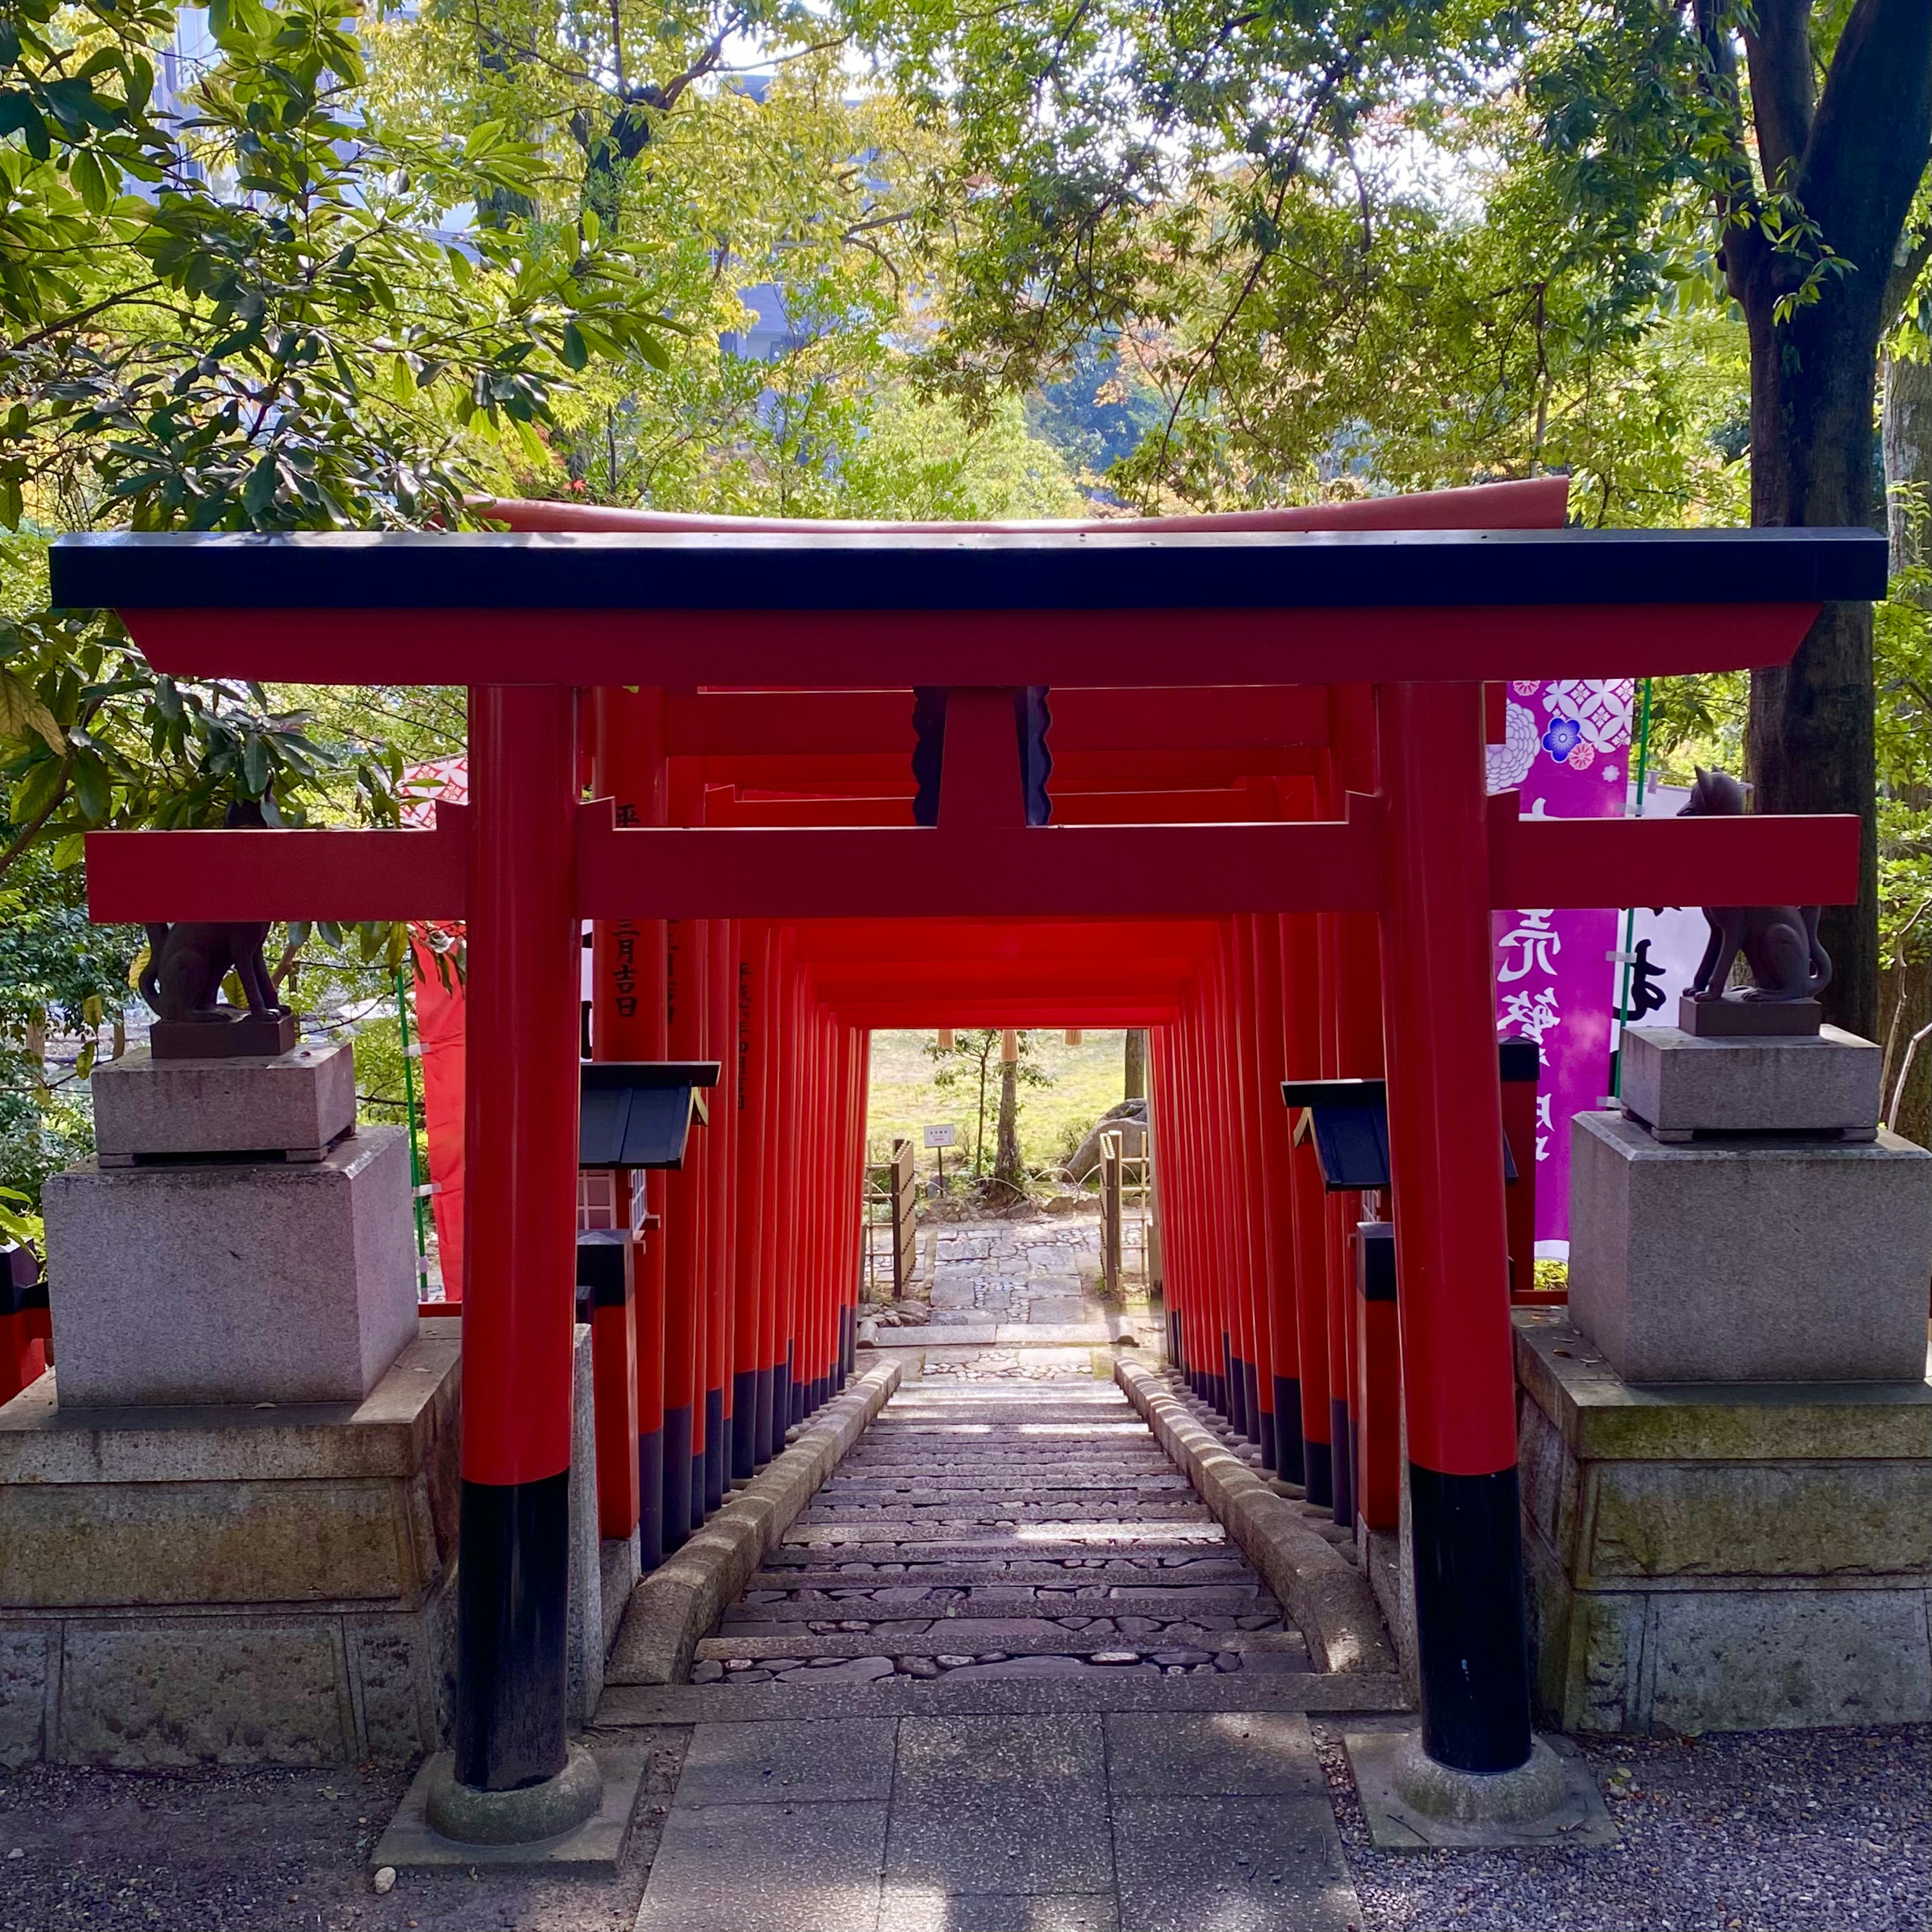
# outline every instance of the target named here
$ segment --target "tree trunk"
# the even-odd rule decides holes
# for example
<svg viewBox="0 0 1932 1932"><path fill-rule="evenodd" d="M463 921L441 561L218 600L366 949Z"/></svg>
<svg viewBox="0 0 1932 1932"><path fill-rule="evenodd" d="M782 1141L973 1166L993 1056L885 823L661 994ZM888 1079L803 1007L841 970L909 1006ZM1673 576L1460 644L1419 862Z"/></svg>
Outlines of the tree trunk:
<svg viewBox="0 0 1932 1932"><path fill-rule="evenodd" d="M1017 1137L1018 1088L1018 1065L1012 1061L1001 1064L997 1126L994 1178L1018 1190L1024 1186L1024 1176Z"/></svg>
<svg viewBox="0 0 1932 1932"><path fill-rule="evenodd" d="M1794 272L1788 258L1758 249L1742 292L1752 343L1752 522L1756 526L1828 528L1870 524L1874 519L1873 460L1881 290L1852 274L1832 282L1819 299L1778 325L1772 311ZM1756 812L1768 814L1852 814L1862 822L1858 902L1822 908L1819 935L1833 962L1833 979L1822 996L1828 1019L1862 1038L1878 1036L1878 927L1872 616L1868 604L1827 604L1788 665L1753 671L1747 758Z"/></svg>
<svg viewBox="0 0 1932 1932"><path fill-rule="evenodd" d="M1816 90L1810 0L1762 6L1745 32L1757 152L1766 177L1792 196L1811 230L1781 250L1763 230L1758 205L1727 232L1720 259L1748 325L1751 348L1752 522L1759 526L1814 528L1873 524L1876 508L1873 488L1877 355L1896 248L1932 142L1932 13L1922 0L1852 0L1820 92ZM1756 810L1767 813L1856 813L1863 824L1859 899L1855 906L1823 908L1820 934L1834 962L1834 979L1823 996L1828 1018L1856 1034L1875 1038L1880 1023L1872 620L1869 604L1826 604L1789 665L1753 672L1748 752ZM1727 70L1730 27L1712 16L1706 44ZM1793 304L1780 322L1780 301Z"/></svg>
<svg viewBox="0 0 1932 1932"><path fill-rule="evenodd" d="M1144 1029L1128 1029L1125 1035L1124 1099L1144 1099L1146 1094L1146 1069L1148 1036Z"/></svg>
<svg viewBox="0 0 1932 1932"><path fill-rule="evenodd" d="M1894 572L1928 562L1926 512L1932 512L1932 362L1905 360L1888 357L1885 376L1882 440L1885 476L1888 487L1887 524ZM1918 499L1916 536L1906 508L1913 494Z"/></svg>

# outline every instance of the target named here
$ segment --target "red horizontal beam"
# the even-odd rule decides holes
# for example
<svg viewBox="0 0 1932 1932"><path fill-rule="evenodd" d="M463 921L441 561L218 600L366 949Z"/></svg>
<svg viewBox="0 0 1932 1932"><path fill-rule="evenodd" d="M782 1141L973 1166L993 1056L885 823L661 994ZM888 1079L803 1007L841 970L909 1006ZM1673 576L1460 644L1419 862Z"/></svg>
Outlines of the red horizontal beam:
<svg viewBox="0 0 1932 1932"><path fill-rule="evenodd" d="M1588 820L1521 818L1513 793L1490 800L1491 900L1495 907L1572 908L1780 904L1850 904L1858 897L1860 823L1851 815Z"/></svg>
<svg viewBox="0 0 1932 1932"><path fill-rule="evenodd" d="M580 902L588 917L804 917L881 915L981 917L1207 916L1275 909L1373 910L1380 897L1376 827L1367 815L1349 823L976 829L872 828L827 830L614 829L607 801L580 820Z"/></svg>
<svg viewBox="0 0 1932 1932"><path fill-rule="evenodd" d="M1214 925L1200 921L1006 921L986 922L950 920L862 920L804 922L796 926L797 956L802 962L817 967L883 959L909 962L982 960L1018 962L1066 959L1085 962L1156 954L1196 960L1212 955L1218 938Z"/></svg>
<svg viewBox="0 0 1932 1932"><path fill-rule="evenodd" d="M1179 1010L1177 1001L1102 1002L1072 997L1062 999L980 1000L958 1002L910 996L903 999L827 1002L848 1024L880 1030L933 1030L942 1026L1030 1028L1087 1028L1093 1029L1160 1026L1173 1021Z"/></svg>
<svg viewBox="0 0 1932 1932"><path fill-rule="evenodd" d="M1276 817L1272 784L1264 781L1250 785L1168 790L1079 791L1052 786L1052 820L1056 825L1249 823ZM913 824L910 787L901 796L814 796L772 799L734 797L724 788L713 788L706 794L705 819L706 825L742 827L906 826Z"/></svg>
<svg viewBox="0 0 1932 1932"><path fill-rule="evenodd" d="M1348 822L948 831L940 828L615 830L609 800L584 808L579 825L580 905L585 917L1142 919L1298 910L1376 910L1381 903L1376 802L1358 800ZM214 831L92 833L86 839L90 916L106 922L181 919L366 920L461 916L466 871L460 812L445 809L437 831ZM1859 824L1851 816L1596 820L1520 820L1509 794L1491 806L1492 906L1586 908L1646 904L1851 903L1857 896Z"/></svg>
<svg viewBox="0 0 1932 1932"><path fill-rule="evenodd" d="M874 690L896 684L1170 687L1676 675L1786 664L1817 615L1817 604L1656 604L1179 610L838 610L765 611L129 609L119 614L158 672L266 681L368 685L504 685L793 686L808 669L814 687Z"/></svg>
<svg viewBox="0 0 1932 1932"><path fill-rule="evenodd" d="M1326 743L1329 728L1325 690L1318 685L1154 690L1140 688L1064 689L1052 694L1049 742L1055 754L1309 746ZM720 758L745 755L848 756L886 753L909 758L914 742L912 690L904 688L872 691L706 689L668 692L664 718L667 754Z"/></svg>
<svg viewBox="0 0 1932 1932"><path fill-rule="evenodd" d="M98 922L266 920L369 921L461 918L465 907L466 842L460 831L447 824L434 832L326 830L97 832L86 836L86 858L89 916Z"/></svg>

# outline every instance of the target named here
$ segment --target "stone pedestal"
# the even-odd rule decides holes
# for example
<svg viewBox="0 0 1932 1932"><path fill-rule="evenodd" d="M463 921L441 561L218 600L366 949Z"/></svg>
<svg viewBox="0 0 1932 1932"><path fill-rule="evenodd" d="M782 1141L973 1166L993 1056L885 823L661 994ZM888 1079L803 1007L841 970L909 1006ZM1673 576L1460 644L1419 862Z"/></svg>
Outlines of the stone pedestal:
<svg viewBox="0 0 1932 1932"><path fill-rule="evenodd" d="M1820 1142L1766 1136L1676 1145L1661 1144L1640 1124L1611 1113L1579 1114L1572 1120L1570 1312L1617 1373L1634 1382L1918 1381L1924 1373L1928 1276L1932 1270L1932 1154L1886 1132L1867 1144Z"/></svg>
<svg viewBox="0 0 1932 1932"><path fill-rule="evenodd" d="M1673 1028L1631 1028L1623 1034L1619 1056L1622 1106L1660 1138L1742 1132L1850 1135L1870 1139L1880 1117L1882 1054L1876 1044L1827 1025L1808 1036L1709 1038Z"/></svg>
<svg viewBox="0 0 1932 1932"><path fill-rule="evenodd" d="M106 1168L92 1161L48 1179L44 1191L50 1300L62 1402L78 1406L357 1401L373 1390L416 1330L416 1288L406 1133L399 1127L363 1127L311 1162L196 1160ZM232 1076L258 1070L230 1062Z"/></svg>
<svg viewBox="0 0 1932 1932"><path fill-rule="evenodd" d="M133 1048L119 1059L97 1065L92 1077L97 1158L103 1166L208 1155L274 1154L285 1159L315 1159L355 1126L356 1095L352 1048L340 1044L302 1047L269 1059L154 1058L145 1046Z"/></svg>
<svg viewBox="0 0 1932 1932"><path fill-rule="evenodd" d="M79 1409L55 1399L65 1363L0 1408L0 1765L41 1760L130 1768L210 1763L320 1764L412 1759L438 1747L447 1730L452 1676L460 1323L428 1320L365 1400L351 1403L283 1406Z"/></svg>
<svg viewBox="0 0 1932 1932"><path fill-rule="evenodd" d="M1638 1732L1914 1722L1932 1718L1932 1388L1924 1380L1922 1276L1920 1378L1908 1382L1632 1388L1558 1311L1520 1310L1516 1318L1525 1556L1536 1692L1544 1718L1565 1730Z"/></svg>

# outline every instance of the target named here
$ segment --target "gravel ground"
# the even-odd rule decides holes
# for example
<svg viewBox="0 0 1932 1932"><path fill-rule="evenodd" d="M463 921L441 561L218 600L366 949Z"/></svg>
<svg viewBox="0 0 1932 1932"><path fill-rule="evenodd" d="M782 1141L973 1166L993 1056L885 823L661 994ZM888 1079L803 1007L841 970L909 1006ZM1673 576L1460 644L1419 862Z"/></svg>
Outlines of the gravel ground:
<svg viewBox="0 0 1932 1932"><path fill-rule="evenodd" d="M376 1894L366 1858L410 1780L407 1772L371 1767L328 1772L260 1769L122 1773L35 1768L0 1775L0 1932L630 1932L688 1737L688 1730L666 1728L655 1735L652 1766L624 1867L614 1880L404 1872L386 1896Z"/></svg>
<svg viewBox="0 0 1932 1932"><path fill-rule="evenodd" d="M1318 1723L1314 1729L1369 1932L1923 1932L1932 1922L1932 1726L1708 1735L1697 1740L1580 1740L1624 1840L1616 1850L1386 1853L1373 1850L1347 1772L1337 1725Z"/></svg>

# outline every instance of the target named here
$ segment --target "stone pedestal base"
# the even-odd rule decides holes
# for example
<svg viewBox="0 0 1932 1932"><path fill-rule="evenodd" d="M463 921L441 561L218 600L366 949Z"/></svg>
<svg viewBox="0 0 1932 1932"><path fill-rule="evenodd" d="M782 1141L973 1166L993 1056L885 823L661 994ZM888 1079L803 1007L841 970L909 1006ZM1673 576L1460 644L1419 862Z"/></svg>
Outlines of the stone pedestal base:
<svg viewBox="0 0 1932 1932"><path fill-rule="evenodd" d="M1570 1315L1619 1375L1634 1382L1917 1381L1924 1375L1928 1268L1932 1265L1932 1154L1886 1132L1866 1144L1764 1140L1664 1146L1636 1124L1609 1113L1582 1113L1572 1120Z"/></svg>
<svg viewBox="0 0 1932 1932"><path fill-rule="evenodd" d="M50 1296L62 1402L77 1407L121 1407L158 1403L356 1402L372 1391L415 1331L416 1298L406 1134L400 1127L364 1127L311 1162L220 1160L104 1168L91 1162L49 1178L44 1190Z"/></svg>
<svg viewBox="0 0 1932 1932"><path fill-rule="evenodd" d="M1534 1680L1542 1716L1562 1730L1635 1733L1924 1721L1932 1714L1932 1391L1926 1382L1634 1388L1617 1377L1598 1350L1554 1311L1521 1310L1516 1317L1524 1542Z"/></svg>
<svg viewBox="0 0 1932 1932"><path fill-rule="evenodd" d="M438 1747L448 1726L454 1658L459 1324L429 1322L362 1402L274 1408L168 1408L83 1412L56 1406L50 1375L0 1408L0 1765L40 1760L125 1768L214 1763L320 1764L411 1759Z"/></svg>
<svg viewBox="0 0 1932 1932"><path fill-rule="evenodd" d="M1851 1135L1869 1140L1880 1114L1881 1049L1874 1043L1828 1025L1796 1037L1703 1037L1673 1028L1630 1028L1622 1034L1619 1058L1622 1106L1662 1138L1706 1134L1787 1132Z"/></svg>
<svg viewBox="0 0 1932 1932"><path fill-rule="evenodd" d="M356 1124L356 1092L352 1046L344 1043L300 1047L272 1059L157 1058L144 1046L97 1066L92 1077L97 1156L102 1165L131 1165L141 1160L248 1154L316 1160Z"/></svg>

